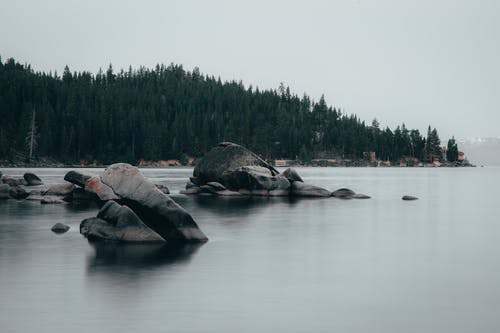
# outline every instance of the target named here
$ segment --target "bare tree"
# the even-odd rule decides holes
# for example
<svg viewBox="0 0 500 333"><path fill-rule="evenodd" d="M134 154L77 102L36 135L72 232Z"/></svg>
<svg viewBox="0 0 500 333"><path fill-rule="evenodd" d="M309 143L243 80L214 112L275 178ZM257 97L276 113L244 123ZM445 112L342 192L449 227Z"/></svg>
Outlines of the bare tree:
<svg viewBox="0 0 500 333"><path fill-rule="evenodd" d="M28 146L29 156L30 160L33 156L33 154L37 146L38 132L37 133L36 120L36 110L34 106L33 108L32 115L31 119L30 126L27 137L26 138L26 142Z"/></svg>

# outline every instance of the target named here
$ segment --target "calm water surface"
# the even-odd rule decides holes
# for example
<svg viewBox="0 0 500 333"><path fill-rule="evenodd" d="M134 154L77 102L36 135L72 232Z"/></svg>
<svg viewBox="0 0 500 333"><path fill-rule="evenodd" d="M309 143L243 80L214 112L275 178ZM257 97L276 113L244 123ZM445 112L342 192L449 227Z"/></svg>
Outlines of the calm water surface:
<svg viewBox="0 0 500 333"><path fill-rule="evenodd" d="M369 200L255 198L251 199L171 196L191 213L210 241L203 245L172 249L156 245L136 245L90 244L78 232L80 220L96 215L96 206L42 205L37 202L7 200L0 203L0 332L363 332L500 332L500 223L498 217L500 202L500 168L451 169L301 168L299 172L306 181L331 189L346 187L373 197ZM192 169L144 169L144 174L159 183L166 184L175 194L183 187ZM35 169L36 173L47 183L60 182L67 169ZM49 229L56 221L71 225L70 231L62 235L53 234ZM1 169L5 175L22 175L27 169ZM420 201L402 202L401 195L417 195Z"/></svg>

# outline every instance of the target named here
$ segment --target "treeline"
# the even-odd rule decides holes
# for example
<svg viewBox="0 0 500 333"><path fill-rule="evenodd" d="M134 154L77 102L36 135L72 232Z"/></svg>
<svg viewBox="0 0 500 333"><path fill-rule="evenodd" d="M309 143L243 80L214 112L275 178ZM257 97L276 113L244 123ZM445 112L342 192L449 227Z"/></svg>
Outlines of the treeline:
<svg viewBox="0 0 500 333"><path fill-rule="evenodd" d="M11 58L4 62L0 58L0 156L8 157L18 150L34 156L46 156L69 162L84 160L105 163L123 161L135 163L139 160L183 159L187 156L200 156L220 141L232 141L244 145L266 158L300 158L306 161L314 157L331 157L362 158L364 152L375 151L378 158L394 161L406 156L425 161L441 155L439 149L440 141L436 130L430 128L425 137L417 130L408 130L403 124L394 130L381 128L375 119L369 126L353 115L344 114L340 110L327 105L323 97L315 103L306 95L299 97L283 86L275 90L260 90L251 86L247 88L239 81L224 82L212 76L201 75L198 69L187 71L180 65L158 65L153 69L142 68L115 73L111 67L94 75L88 72L71 72L67 66L61 76L56 73L35 72L29 65L21 65Z"/></svg>

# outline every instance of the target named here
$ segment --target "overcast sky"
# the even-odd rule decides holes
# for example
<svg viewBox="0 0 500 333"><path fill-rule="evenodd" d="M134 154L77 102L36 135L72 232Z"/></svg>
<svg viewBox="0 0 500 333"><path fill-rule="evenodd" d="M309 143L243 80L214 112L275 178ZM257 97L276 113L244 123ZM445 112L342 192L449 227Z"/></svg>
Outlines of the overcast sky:
<svg viewBox="0 0 500 333"><path fill-rule="evenodd" d="M263 88L277 88L282 81L300 96L305 92L316 100L324 93L328 103L369 122L376 117L382 125L394 126L403 122L409 127L425 131L429 123L437 128L443 140L454 134L458 138L500 136L500 1L421 0L409 1L398 0L274 1L269 0L231 1L179 1L29 0L0 0L0 53L3 61L9 57L31 64L35 70L62 70L67 63L71 70L87 70L94 72L112 63L115 70L131 66L179 63L189 69L198 66L203 73L242 81L247 86L251 84Z"/></svg>

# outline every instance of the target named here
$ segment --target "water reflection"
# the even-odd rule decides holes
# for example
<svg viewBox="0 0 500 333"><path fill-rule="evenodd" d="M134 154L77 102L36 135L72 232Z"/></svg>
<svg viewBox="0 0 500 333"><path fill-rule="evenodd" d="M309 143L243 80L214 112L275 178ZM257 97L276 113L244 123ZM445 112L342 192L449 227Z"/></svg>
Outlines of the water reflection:
<svg viewBox="0 0 500 333"><path fill-rule="evenodd" d="M124 244L108 242L88 242L94 249L95 253L87 258L87 271L89 274L98 273L121 274L126 273L135 274L139 274L142 269L150 269L171 264L187 263L197 251L202 244Z"/></svg>

